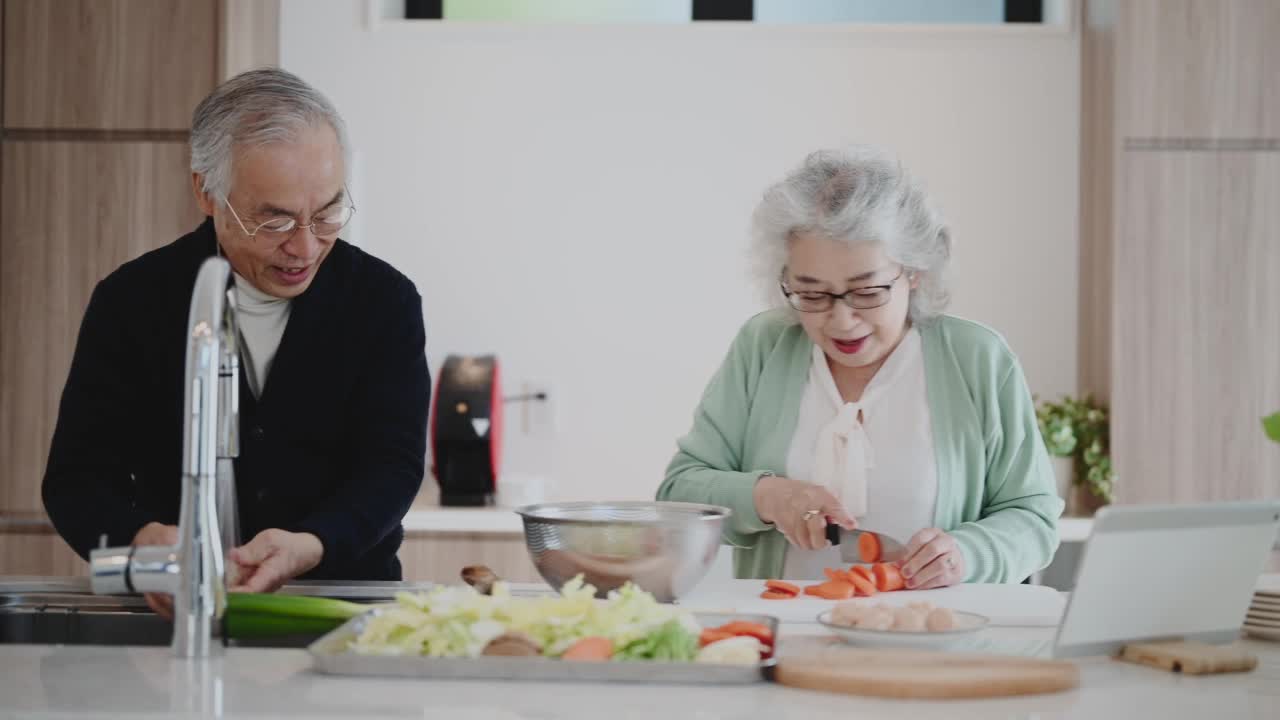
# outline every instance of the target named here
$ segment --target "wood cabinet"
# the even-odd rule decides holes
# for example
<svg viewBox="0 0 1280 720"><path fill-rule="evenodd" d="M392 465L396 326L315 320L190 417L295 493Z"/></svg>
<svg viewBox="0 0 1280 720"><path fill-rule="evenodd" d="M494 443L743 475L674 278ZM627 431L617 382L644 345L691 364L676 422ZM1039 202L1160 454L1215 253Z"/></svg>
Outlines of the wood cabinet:
<svg viewBox="0 0 1280 720"><path fill-rule="evenodd" d="M0 232L0 398L0 509L12 512L42 512L40 486L59 403L85 306L97 281L128 260L171 241L194 228L201 218L189 188L186 145L178 142L88 142L6 141L3 145Z"/></svg>
<svg viewBox="0 0 1280 720"><path fill-rule="evenodd" d="M512 582L543 582L530 559L523 535L492 534L411 532L407 534L399 554L405 581L425 581L455 584L460 582L460 571L466 565L487 564L499 577Z"/></svg>
<svg viewBox="0 0 1280 720"><path fill-rule="evenodd" d="M1244 153L1129 152L1119 178L1125 204L1116 239L1116 305L1113 445L1124 452L1118 453L1119 497L1123 502L1195 502L1280 497L1280 448L1263 436L1259 418L1280 409L1280 242L1280 153Z"/></svg>
<svg viewBox="0 0 1280 720"><path fill-rule="evenodd" d="M1121 41L1117 46L1119 69L1124 90L1117 99L1120 104L1121 132L1126 138L1185 139L1255 139L1280 137L1280 44L1275 41L1280 28L1280 3L1270 0L1119 0L1117 23Z"/></svg>
<svg viewBox="0 0 1280 720"><path fill-rule="evenodd" d="M1099 392L1110 401L1112 450L1118 500L1125 503L1255 500L1280 496L1280 448L1264 438L1259 418L1280 409L1280 242L1280 89L1279 3L1268 0L1085 0L1082 45L1082 198L1081 339L1090 346L1082 352L1082 390ZM1105 344L1109 361L1093 348Z"/></svg>
<svg viewBox="0 0 1280 720"><path fill-rule="evenodd" d="M48 531L34 532L0 532L0 575L37 576L45 575L64 576L82 576L88 574L88 565L56 534Z"/></svg>
<svg viewBox="0 0 1280 720"><path fill-rule="evenodd" d="M122 263L189 232L201 219L190 192L187 142L192 110L222 79L236 71L277 61L279 0L0 0L0 75L3 79L3 145L0 151L0 544L0 573L69 573L68 550L47 524L40 496L40 484L59 402L84 308L96 283Z"/></svg>
<svg viewBox="0 0 1280 720"><path fill-rule="evenodd" d="M5 0L4 122L6 129L188 130L195 105L213 89L217 79L217 42L218 2L210 0Z"/></svg>

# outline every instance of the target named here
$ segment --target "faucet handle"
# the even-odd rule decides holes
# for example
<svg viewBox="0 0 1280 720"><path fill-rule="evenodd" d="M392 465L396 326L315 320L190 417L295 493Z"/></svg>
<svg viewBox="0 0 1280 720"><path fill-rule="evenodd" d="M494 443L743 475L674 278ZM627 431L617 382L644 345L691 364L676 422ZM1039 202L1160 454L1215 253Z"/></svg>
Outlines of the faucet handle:
<svg viewBox="0 0 1280 720"><path fill-rule="evenodd" d="M133 547L121 547L111 548L105 547L106 535L103 535L100 541L104 547L90 551L90 584L93 593L113 595L132 594L133 590L128 575Z"/></svg>

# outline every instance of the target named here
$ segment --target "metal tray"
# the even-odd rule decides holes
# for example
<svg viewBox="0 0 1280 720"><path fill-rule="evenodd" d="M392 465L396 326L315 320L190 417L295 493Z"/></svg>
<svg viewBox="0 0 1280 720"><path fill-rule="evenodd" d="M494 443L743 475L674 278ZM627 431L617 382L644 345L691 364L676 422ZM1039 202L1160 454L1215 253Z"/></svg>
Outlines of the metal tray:
<svg viewBox="0 0 1280 720"><path fill-rule="evenodd" d="M375 609L348 622L312 643L308 648L318 672L336 675L383 676L449 680L468 679L490 679L548 681L660 683L687 684L745 684L762 682L776 662L771 658L754 665L726 665L690 662L640 661L591 663L569 662L547 658L486 657L476 658L437 658L418 656L369 656L347 651L350 642L360 634L368 620L383 611ZM694 617L705 627L713 627L735 620L745 620L764 624L771 629L777 642L778 620L773 616L730 613L695 613Z"/></svg>

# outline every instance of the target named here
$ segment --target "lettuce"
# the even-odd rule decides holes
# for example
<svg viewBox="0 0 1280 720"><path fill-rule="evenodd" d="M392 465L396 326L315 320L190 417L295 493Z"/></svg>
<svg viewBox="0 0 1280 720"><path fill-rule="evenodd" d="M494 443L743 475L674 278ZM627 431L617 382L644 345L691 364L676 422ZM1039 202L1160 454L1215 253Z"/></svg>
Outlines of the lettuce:
<svg viewBox="0 0 1280 720"><path fill-rule="evenodd" d="M628 644L615 653L615 659L624 660L691 661L695 659L699 649L698 635L691 632L677 620L673 620Z"/></svg>
<svg viewBox="0 0 1280 720"><path fill-rule="evenodd" d="M652 595L629 583L602 600L595 599L596 590L578 577L565 584L558 596L513 598L506 583L496 583L491 596L482 595L467 586L441 587L421 594L399 593L395 604L369 620L360 636L349 647L356 653L380 655L424 655L434 657L478 657L490 640L507 631L523 632L541 644L545 656L557 657L581 638L596 636L608 638L617 649L619 659L691 660L696 656L700 627L688 612L657 602Z"/></svg>

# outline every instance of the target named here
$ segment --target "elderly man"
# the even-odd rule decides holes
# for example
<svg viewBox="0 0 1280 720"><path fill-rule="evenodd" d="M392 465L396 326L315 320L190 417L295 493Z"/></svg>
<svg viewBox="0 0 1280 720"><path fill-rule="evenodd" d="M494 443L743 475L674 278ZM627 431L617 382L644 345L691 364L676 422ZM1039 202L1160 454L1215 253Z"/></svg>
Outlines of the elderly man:
<svg viewBox="0 0 1280 720"><path fill-rule="evenodd" d="M190 298L198 268L209 256L224 255L234 270L241 338L241 453L234 468L244 544L228 553L239 590L270 591L292 578L399 580L402 519L423 479L429 387L421 299L412 282L389 265L337 238L355 210L346 187L346 144L342 120L327 99L296 76L276 68L245 72L221 85L195 109L190 141L193 191L206 220L190 234L122 266L99 283L88 305L62 400L43 486L44 504L58 532L84 557L105 534L108 545L175 543L181 483L184 340ZM148 598L160 610L165 599Z"/></svg>

